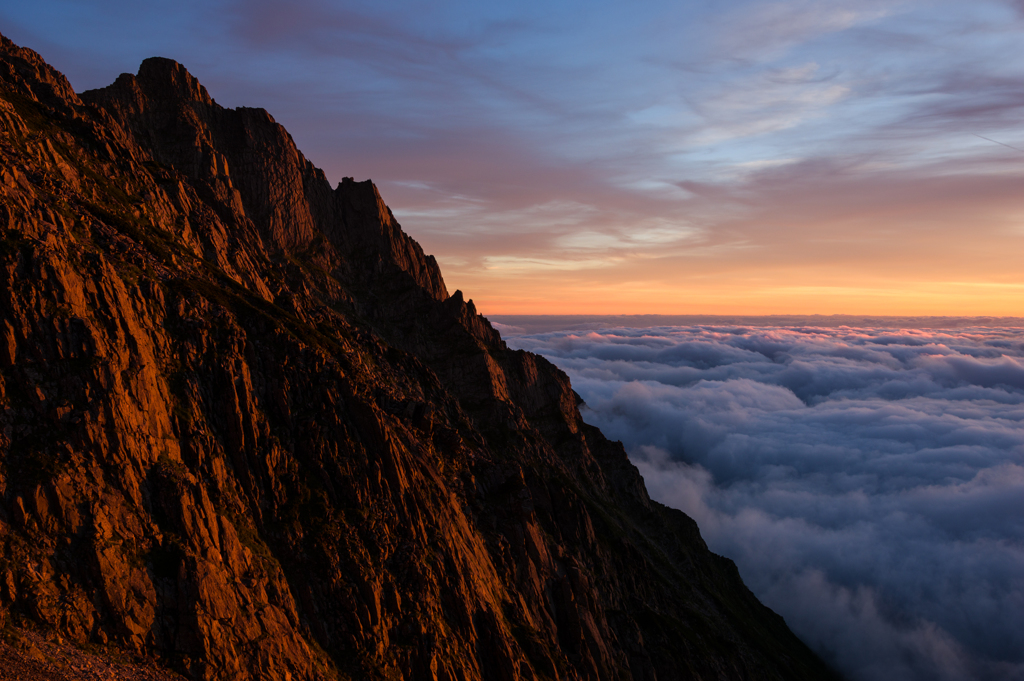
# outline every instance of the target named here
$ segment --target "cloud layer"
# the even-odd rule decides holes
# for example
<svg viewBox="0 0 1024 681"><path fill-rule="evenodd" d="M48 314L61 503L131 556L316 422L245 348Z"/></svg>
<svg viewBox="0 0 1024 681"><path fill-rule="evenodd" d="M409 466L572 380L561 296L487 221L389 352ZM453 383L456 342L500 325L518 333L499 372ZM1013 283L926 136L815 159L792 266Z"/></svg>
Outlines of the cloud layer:
<svg viewBox="0 0 1024 681"><path fill-rule="evenodd" d="M624 444L644 476L653 497L693 515L712 549L736 560L747 583L764 602L783 615L794 630L854 681L994 680L1024 679L1024 328L976 328L951 331L812 327L770 328L697 326L512 336L509 344L542 353L566 371L586 403L584 418Z"/></svg>

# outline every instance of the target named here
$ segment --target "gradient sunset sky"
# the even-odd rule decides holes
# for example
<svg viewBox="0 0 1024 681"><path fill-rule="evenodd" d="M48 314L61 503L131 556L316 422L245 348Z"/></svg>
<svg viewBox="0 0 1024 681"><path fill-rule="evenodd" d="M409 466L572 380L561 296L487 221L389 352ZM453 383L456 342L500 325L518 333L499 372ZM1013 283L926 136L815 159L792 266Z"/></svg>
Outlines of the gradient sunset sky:
<svg viewBox="0 0 1024 681"><path fill-rule="evenodd" d="M104 86L151 55L167 56L184 64L223 106L263 106L292 133L300 149L336 183L344 176L373 179L407 232L438 257L449 289L462 288L484 314L546 313L1024 315L1024 3L1020 0L850 0L579 2L298 2L186 0L171 3L34 0L0 6L0 32L37 52L68 76L77 91Z"/></svg>

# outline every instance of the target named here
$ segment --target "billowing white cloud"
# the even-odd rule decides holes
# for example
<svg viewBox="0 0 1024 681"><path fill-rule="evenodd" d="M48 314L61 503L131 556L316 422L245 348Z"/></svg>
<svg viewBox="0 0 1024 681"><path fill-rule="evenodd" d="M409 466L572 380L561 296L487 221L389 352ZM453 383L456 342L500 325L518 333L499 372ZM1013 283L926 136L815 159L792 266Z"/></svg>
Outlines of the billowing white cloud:
<svg viewBox="0 0 1024 681"><path fill-rule="evenodd" d="M643 474L653 497L693 515L712 549L736 560L748 585L800 635L854 681L1024 679L1024 328L974 328L951 331L810 327L773 328L692 326L514 335L509 344L542 353L567 372L587 405L583 417L623 443Z"/></svg>

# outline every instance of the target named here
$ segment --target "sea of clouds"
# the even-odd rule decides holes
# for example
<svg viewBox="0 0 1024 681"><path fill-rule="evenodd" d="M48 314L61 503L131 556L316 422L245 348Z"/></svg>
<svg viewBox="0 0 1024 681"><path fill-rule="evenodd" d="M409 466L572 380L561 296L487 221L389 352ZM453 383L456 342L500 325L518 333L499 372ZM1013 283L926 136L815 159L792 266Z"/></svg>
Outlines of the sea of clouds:
<svg viewBox="0 0 1024 681"><path fill-rule="evenodd" d="M764 603L783 615L793 630L853 681L1024 679L1024 328L930 329L702 326L535 333L499 325L511 346L541 353L567 372L585 403L583 418L624 443L654 498L694 516L711 550L735 559L746 582Z"/></svg>

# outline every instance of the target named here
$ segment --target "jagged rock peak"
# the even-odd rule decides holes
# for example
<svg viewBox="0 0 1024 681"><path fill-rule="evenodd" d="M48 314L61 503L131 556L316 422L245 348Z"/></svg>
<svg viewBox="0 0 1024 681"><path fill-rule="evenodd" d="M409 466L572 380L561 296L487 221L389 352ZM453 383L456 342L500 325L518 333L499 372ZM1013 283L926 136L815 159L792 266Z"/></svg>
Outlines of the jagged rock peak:
<svg viewBox="0 0 1024 681"><path fill-rule="evenodd" d="M290 134L265 110L257 108L226 109L215 103L203 85L179 63L162 57L144 60L137 76L122 74L111 86L82 93L82 100L99 107L126 124L153 158L200 183L243 222L250 219L268 248L292 253L307 250L322 235L351 257L380 261L383 269L398 268L440 301L448 296L437 262L405 233L371 181L358 183L348 177L332 191L323 171L304 158Z"/></svg>
<svg viewBox="0 0 1024 681"><path fill-rule="evenodd" d="M20 47L4 36L0 35L0 81L11 91L47 105L65 107L69 104L80 104L79 99L65 76L45 62L40 55L31 49Z"/></svg>
<svg viewBox="0 0 1024 681"><path fill-rule="evenodd" d="M440 301L448 295L436 260L404 233L372 182L344 182L332 191L324 172L305 159L289 133L261 108L226 109L218 105L199 81L180 62L158 57L144 60L137 75L122 74L109 86L76 94L64 76L47 64L37 53L0 36L0 85L10 93L43 105L78 126L85 124L97 137L92 141L105 149L105 162L119 158L138 163L152 160L196 183L195 188L215 202L210 206L226 220L229 231L216 239L255 239L271 251L304 252L325 236L348 258L366 259L379 264L373 275L387 277L393 268L402 271ZM78 173L58 155L52 158L67 180L77 184ZM259 289L267 289L256 277L247 282ZM223 249L204 244L200 249L219 253ZM162 177L158 184L175 181L173 177ZM102 126L90 120L99 112ZM181 199L181 184L173 193ZM38 118L45 110L29 112ZM254 226L257 235L245 233Z"/></svg>
<svg viewBox="0 0 1024 681"><path fill-rule="evenodd" d="M411 275L418 284L429 291L435 299L444 300L448 298L448 293L435 258L431 255L426 255L418 243L406 235L390 209L383 200L377 188L371 180L356 182L352 177L345 177L335 190L335 203L338 221L328 232L335 239L346 241L365 258L371 253L379 253L381 257L396 264L403 270Z"/></svg>
<svg viewBox="0 0 1024 681"><path fill-rule="evenodd" d="M139 83L146 92L152 96L157 93L173 96L183 100L200 102L206 105L212 105L213 101L206 89L184 66L174 60L160 57L152 57L143 61L136 77Z"/></svg>

